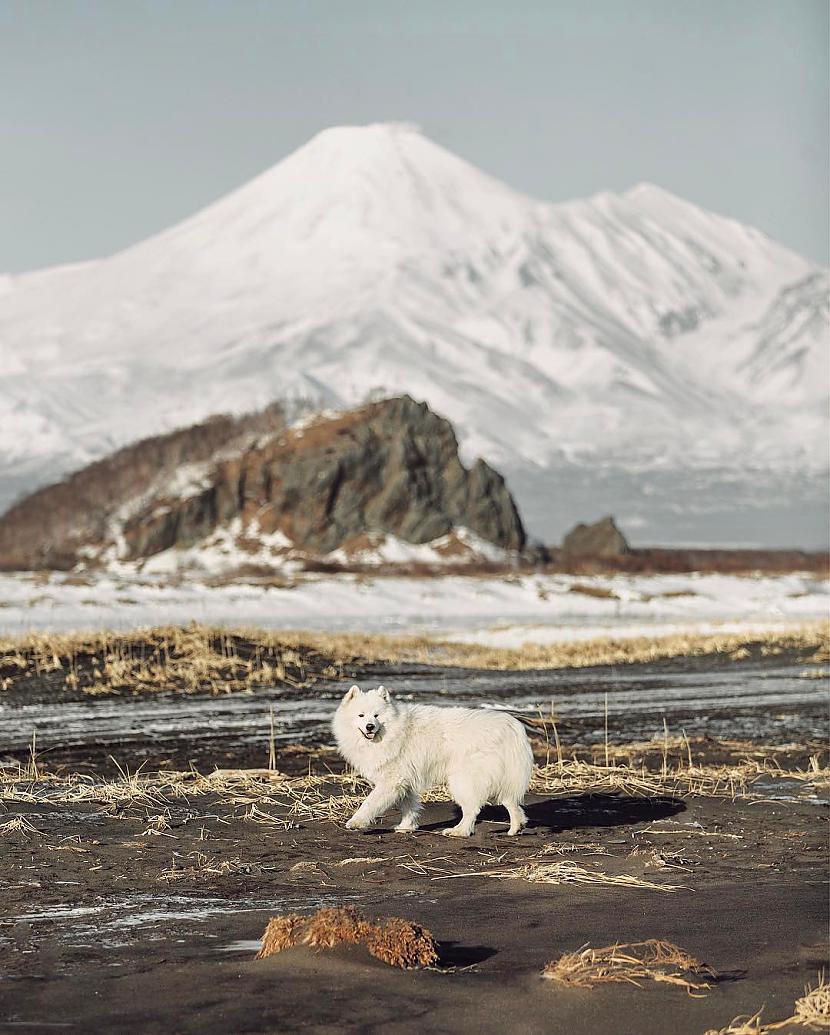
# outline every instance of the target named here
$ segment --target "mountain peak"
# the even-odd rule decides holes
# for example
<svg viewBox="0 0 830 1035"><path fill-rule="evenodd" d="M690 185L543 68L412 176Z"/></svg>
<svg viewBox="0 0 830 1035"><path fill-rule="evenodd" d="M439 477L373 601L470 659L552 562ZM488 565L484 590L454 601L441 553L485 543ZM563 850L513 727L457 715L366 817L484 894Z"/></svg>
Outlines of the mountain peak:
<svg viewBox="0 0 830 1035"><path fill-rule="evenodd" d="M390 121L367 123L343 124L324 128L314 135L307 143L312 143L319 140L356 140L369 137L384 138L393 138L403 136L424 136L422 127L418 123L403 121Z"/></svg>
<svg viewBox="0 0 830 1035"><path fill-rule="evenodd" d="M407 249L450 248L457 239L481 239L524 224L526 211L533 203L505 185L423 135L418 126L404 122L336 126L320 131L300 148L239 189L195 215L194 220L222 227L225 235L238 233L250 242L254 226L262 237L279 230L280 247L323 240L335 253L353 252L359 246L366 253L368 240L383 248L391 242L406 242Z"/></svg>
<svg viewBox="0 0 830 1035"><path fill-rule="evenodd" d="M812 272L810 265L759 233L647 183L582 201L548 204L524 196L433 141L407 122L328 128L260 176L181 223L108 259L74 269L33 274L4 284L0 298L0 349L6 375L0 388L0 501L120 445L219 412L249 412L275 399L344 409L379 395L417 394L455 421L465 456L480 455L503 467L544 472L564 458L599 457L625 464L722 462L746 467L751 453L772 464L819 454L812 442L825 427L816 400L826 359L826 314L788 290ZM783 374L768 360L784 340L793 359ZM559 491L551 478L544 509L546 515ZM751 361L763 343L762 362Z"/></svg>
<svg viewBox="0 0 830 1035"><path fill-rule="evenodd" d="M654 200L672 201L673 202L685 200L666 189L650 181L640 181L624 192L625 196L633 200L641 200L645 201Z"/></svg>

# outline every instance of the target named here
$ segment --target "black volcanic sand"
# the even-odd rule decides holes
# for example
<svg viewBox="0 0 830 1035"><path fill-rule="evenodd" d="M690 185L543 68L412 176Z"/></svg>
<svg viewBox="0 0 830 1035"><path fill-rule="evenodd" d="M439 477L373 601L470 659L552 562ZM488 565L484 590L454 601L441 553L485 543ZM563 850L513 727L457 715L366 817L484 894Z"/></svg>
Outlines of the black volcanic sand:
<svg viewBox="0 0 830 1035"><path fill-rule="evenodd" d="M767 1021L790 1016L794 1001L827 962L827 808L807 802L576 794L529 801L530 828L518 839L508 838L502 810L489 807L470 841L441 838L437 832L454 818L452 804L430 804L418 834L395 834L386 822L370 833L349 832L335 822L317 821L283 830L253 822L213 794L175 800L160 807L109 814L92 805L10 804L0 823L21 815L38 831L0 832L0 1031L159 1032L505 1032L636 1035L697 1035L764 1006ZM335 904L354 904L371 917L398 915L426 925L441 943L442 967L422 972L393 970L358 949L322 951L295 948L261 962L252 958L269 916ZM711 965L721 975L702 999L667 984L607 985L591 990L571 990L539 977L544 964L564 951L648 938L670 939ZM547 885L480 875L484 871L562 858L608 873L626 873L662 885L684 885L673 892L590 885ZM168 875L201 863L231 872ZM171 827L154 833L150 819L166 809ZM541 854L548 844L572 847L566 855Z"/></svg>

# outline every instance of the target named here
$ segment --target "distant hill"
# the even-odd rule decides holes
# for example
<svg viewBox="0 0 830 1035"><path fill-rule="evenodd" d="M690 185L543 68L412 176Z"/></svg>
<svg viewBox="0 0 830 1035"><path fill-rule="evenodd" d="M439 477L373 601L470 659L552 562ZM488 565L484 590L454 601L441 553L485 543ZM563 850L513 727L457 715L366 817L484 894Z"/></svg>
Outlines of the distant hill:
<svg viewBox="0 0 830 1035"><path fill-rule="evenodd" d="M58 569L155 565L155 570L172 571L189 568L211 571L279 567L326 557L332 564L401 561L454 564L472 560L504 560L524 547L525 534L516 506L501 476L480 459L469 470L461 464L452 426L409 396L374 403L357 410L314 418L287 427L278 408L242 418L219 417L198 426L143 440L81 470L63 482L35 492L0 518L0 567L8 570L45 568Z"/></svg>

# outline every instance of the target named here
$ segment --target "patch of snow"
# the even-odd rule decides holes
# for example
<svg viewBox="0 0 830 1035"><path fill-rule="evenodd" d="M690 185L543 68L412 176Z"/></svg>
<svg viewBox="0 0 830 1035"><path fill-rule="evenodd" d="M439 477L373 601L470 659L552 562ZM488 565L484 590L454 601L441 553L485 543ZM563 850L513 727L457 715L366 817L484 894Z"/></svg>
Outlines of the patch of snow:
<svg viewBox="0 0 830 1035"><path fill-rule="evenodd" d="M753 628L827 618L830 583L805 574L747 577L702 574L590 576L518 574L490 578L453 574L432 578L297 575L285 585L228 584L215 586L192 580L170 583L169 572L145 572L87 576L0 574L0 633L9 634L46 629L59 630L118 629L197 622L215 625L362 632L410 633L425 631L447 639L475 637L476 642L505 646L554 638L579 638L591 634L683 628L710 629L716 622Z"/></svg>
<svg viewBox="0 0 830 1035"><path fill-rule="evenodd" d="M326 561L343 564L377 565L388 564L410 564L417 563L435 566L450 566L463 565L475 560L503 563L509 559L509 552L484 539L465 527L459 526L450 533L423 544L410 543L391 534L379 533L368 533L364 538L365 544L353 550L343 546L324 556Z"/></svg>

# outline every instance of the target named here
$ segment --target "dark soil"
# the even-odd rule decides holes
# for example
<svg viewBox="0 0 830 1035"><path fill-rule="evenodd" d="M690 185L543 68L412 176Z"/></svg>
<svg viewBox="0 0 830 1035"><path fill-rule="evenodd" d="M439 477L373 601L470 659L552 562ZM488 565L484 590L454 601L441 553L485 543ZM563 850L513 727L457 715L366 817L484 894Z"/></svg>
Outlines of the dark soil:
<svg viewBox="0 0 830 1035"><path fill-rule="evenodd" d="M436 836L455 813L452 804L430 805L417 835L394 834L390 821L363 835L326 820L280 829L243 819L243 811L209 795L160 803L159 808L106 812L89 805L8 804L0 823L21 815L36 831L0 833L0 1031L66 1029L82 1032L504 1032L613 1033L617 1035L696 1035L764 1006L768 1021L788 1016L804 985L827 965L827 809L804 802L579 794L529 801L530 828L518 840L506 837L506 819L496 807L485 811L474 838L461 842ZM323 952L295 948L265 961L253 961L257 942L270 916L291 911L305 913L327 904L354 904L371 917L396 915L424 924L441 943L442 966L430 972L392 970L358 950ZM603 986L591 991L567 989L539 977L546 961L584 946L650 938L670 939L714 967L720 976L704 999L669 985ZM485 871L561 859L607 873L625 873L662 885L683 885L674 892L591 885L548 885L481 875ZM164 813L170 826L154 831L153 815ZM270 806L267 812L291 820L286 811ZM552 844L566 854L542 854Z"/></svg>

